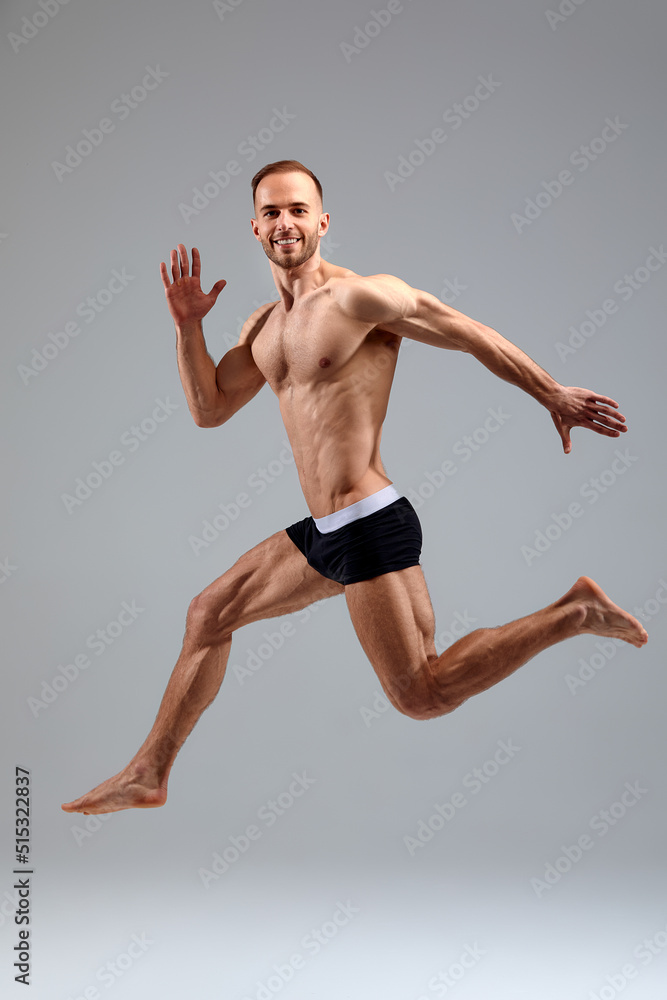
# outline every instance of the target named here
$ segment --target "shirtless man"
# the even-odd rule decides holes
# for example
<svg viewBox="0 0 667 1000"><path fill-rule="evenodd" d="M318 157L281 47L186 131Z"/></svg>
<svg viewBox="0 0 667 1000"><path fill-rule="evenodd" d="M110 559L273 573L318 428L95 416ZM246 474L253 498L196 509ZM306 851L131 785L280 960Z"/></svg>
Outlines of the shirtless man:
<svg viewBox="0 0 667 1000"><path fill-rule="evenodd" d="M192 248L192 275L185 245L171 251L171 278L164 263L160 266L167 302L175 324L180 375L192 416L199 427L222 426L268 382L278 399L310 517L277 532L241 556L235 564L191 601L183 645L148 737L126 768L82 797L62 806L66 812L103 813L134 807L157 807L166 801L168 776L177 753L206 707L214 700L223 679L234 632L250 622L293 613L322 598L344 593L355 632L391 704L416 721L440 717L500 681L545 648L583 633L619 638L641 648L648 634L635 618L614 604L594 581L583 576L555 603L506 625L475 630L437 656L434 643L435 618L420 564L421 531L414 507L394 487L381 461L379 443L402 337L427 345L470 353L495 374L529 393L550 412L566 453L571 451L570 429L578 425L614 439L627 429L616 401L583 388L562 386L499 333L390 275L362 276L320 258L319 241L329 229L318 179L298 161L280 161L263 167L253 179L255 217L251 226L269 261L280 299L257 309L242 327L239 341L216 366L207 352L201 324L227 282L219 279L207 295L200 287L200 252Z"/></svg>

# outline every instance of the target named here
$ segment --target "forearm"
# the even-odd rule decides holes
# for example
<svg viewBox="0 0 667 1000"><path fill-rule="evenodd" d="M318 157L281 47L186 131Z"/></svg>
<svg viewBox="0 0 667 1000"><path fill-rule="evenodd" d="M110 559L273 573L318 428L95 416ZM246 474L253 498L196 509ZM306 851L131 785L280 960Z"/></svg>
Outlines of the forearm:
<svg viewBox="0 0 667 1000"><path fill-rule="evenodd" d="M181 380L191 414L198 424L205 426L207 419L219 413L224 404L224 395L218 388L216 376L216 365L208 353L205 342L201 321L176 327L177 362Z"/></svg>
<svg viewBox="0 0 667 1000"><path fill-rule="evenodd" d="M469 319L461 338L461 350L471 354L493 373L504 380L519 387L549 409L553 408L554 402L562 386L521 350L493 329Z"/></svg>

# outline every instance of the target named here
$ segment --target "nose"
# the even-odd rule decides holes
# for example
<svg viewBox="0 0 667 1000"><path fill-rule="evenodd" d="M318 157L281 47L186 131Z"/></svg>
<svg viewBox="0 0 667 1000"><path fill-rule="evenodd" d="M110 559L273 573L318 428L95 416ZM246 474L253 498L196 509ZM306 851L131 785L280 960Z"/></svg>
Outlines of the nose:
<svg viewBox="0 0 667 1000"><path fill-rule="evenodd" d="M281 213L277 222L276 226L277 230L282 231L289 230L291 227L291 222L287 213Z"/></svg>

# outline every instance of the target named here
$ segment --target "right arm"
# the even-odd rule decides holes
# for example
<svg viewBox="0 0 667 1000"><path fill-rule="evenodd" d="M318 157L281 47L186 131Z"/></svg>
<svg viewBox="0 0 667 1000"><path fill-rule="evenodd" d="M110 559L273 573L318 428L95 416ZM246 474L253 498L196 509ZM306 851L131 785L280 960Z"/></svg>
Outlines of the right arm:
<svg viewBox="0 0 667 1000"><path fill-rule="evenodd" d="M190 411L197 425L201 427L213 427L221 425L256 394L265 382L252 357L249 336L258 326L263 324L270 309L267 305L260 307L243 326L238 344L225 354L217 367L208 353L203 335L202 320L215 303L226 282L220 279L207 296L200 287L200 259L197 247L192 250L192 276L189 276L188 253L182 244L177 250L171 250L172 283L170 283L166 265L162 263L160 269L168 304L176 328L178 369Z"/></svg>

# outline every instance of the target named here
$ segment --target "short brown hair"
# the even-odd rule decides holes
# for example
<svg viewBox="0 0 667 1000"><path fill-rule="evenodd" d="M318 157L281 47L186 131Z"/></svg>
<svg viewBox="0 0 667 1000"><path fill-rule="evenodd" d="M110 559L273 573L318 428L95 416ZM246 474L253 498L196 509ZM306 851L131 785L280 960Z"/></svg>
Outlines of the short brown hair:
<svg viewBox="0 0 667 1000"><path fill-rule="evenodd" d="M321 183L311 170L310 170L297 160L280 160L266 165L257 172L251 181L253 197L253 205L255 205L256 191L259 184L265 177L271 174L277 173L302 172L309 176L314 182L320 197L321 202L323 202L323 195Z"/></svg>

